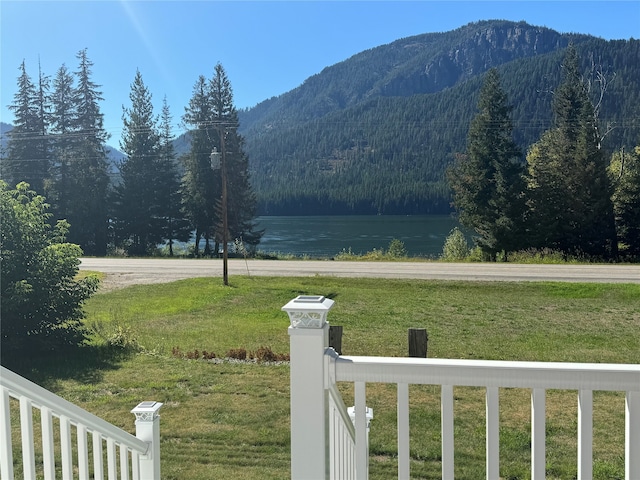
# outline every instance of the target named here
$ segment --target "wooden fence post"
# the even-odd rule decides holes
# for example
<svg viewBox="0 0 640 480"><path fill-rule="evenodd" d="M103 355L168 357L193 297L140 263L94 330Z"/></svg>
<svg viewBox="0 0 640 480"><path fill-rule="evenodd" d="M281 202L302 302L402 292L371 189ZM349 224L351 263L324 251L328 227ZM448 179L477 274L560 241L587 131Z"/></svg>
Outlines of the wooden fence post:
<svg viewBox="0 0 640 480"><path fill-rule="evenodd" d="M342 341L343 327L335 325L330 325L329 330L329 347L331 347L340 355L342 355Z"/></svg>
<svg viewBox="0 0 640 480"><path fill-rule="evenodd" d="M427 358L427 349L428 337L426 329L422 329L410 328L408 332L409 357Z"/></svg>

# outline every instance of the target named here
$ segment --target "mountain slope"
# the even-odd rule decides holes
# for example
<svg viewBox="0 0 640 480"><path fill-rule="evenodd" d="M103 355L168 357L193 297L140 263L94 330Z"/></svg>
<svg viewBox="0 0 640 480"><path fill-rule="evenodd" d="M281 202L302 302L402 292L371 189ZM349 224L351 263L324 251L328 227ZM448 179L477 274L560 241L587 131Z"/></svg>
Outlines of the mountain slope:
<svg viewBox="0 0 640 480"><path fill-rule="evenodd" d="M464 151L468 125L474 114L483 73L494 66L499 68L504 88L514 106L515 137L524 150L551 124L551 91L559 82L563 49L571 42L576 44L587 72L590 65L600 65L611 80L601 110L601 119L617 127L607 138L607 148L634 144L638 137L640 77L640 41L609 42L584 35L562 35L549 29L503 21L488 21L470 24L454 31L407 38L360 53L309 78L299 88L239 113L251 165L252 179L262 214L386 213L391 214L443 213L449 210L449 196L443 173L456 154Z"/></svg>

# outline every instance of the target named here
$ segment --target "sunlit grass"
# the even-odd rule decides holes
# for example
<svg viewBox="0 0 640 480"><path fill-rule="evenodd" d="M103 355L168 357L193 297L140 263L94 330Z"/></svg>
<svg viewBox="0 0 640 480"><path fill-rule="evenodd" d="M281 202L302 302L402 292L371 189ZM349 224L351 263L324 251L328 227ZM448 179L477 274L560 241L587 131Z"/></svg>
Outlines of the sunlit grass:
<svg viewBox="0 0 640 480"><path fill-rule="evenodd" d="M368 279L231 277L231 287L222 286L220 279L191 279L168 284L132 287L96 295L86 304L87 324L99 324L101 329L81 356L30 364L28 375L70 400L133 433L131 409L141 400L163 401L161 426L163 479L280 479L289 477L289 370L287 365L217 363L173 357L172 348L215 352L219 358L234 347L254 350L264 345L279 353L289 352L288 319L280 307L299 294L319 294L333 298L336 303L329 316L330 323L344 326L343 354L356 355L406 356L408 328L426 328L429 335L429 357L588 362L640 363L640 285L540 283L456 282ZM412 386L410 390L411 414L411 469L415 478L440 478L440 387ZM501 475L506 478L530 477L530 398L527 389L500 389ZM484 389L455 388L456 478L484 478ZM597 392L594 396L594 478L605 479L624 475L624 399L621 394ZM547 401L547 478L573 478L576 474L576 392L549 391ZM371 479L388 479L397 473L396 385L369 384L367 402L375 414L371 427ZM104 343L119 328L143 349L115 354ZM353 402L352 385L341 385L347 405Z"/></svg>

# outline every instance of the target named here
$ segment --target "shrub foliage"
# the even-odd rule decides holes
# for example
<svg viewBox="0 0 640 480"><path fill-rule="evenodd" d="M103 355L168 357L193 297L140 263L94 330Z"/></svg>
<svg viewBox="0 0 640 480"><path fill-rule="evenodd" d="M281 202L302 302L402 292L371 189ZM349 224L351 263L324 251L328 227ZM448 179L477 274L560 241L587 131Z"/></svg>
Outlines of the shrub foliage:
<svg viewBox="0 0 640 480"><path fill-rule="evenodd" d="M5 182L0 182L0 216L2 220L0 236L1 275L0 279L1 307L1 341L3 362L13 352L27 348L32 354L66 345L76 345L84 341L84 331L81 323L83 316L82 304L97 289L98 279L94 277L76 279L82 251L79 246L65 241L69 226L66 221L58 221L54 227L48 223L50 216L45 198L30 190L27 183L19 183L14 190L10 190Z"/></svg>

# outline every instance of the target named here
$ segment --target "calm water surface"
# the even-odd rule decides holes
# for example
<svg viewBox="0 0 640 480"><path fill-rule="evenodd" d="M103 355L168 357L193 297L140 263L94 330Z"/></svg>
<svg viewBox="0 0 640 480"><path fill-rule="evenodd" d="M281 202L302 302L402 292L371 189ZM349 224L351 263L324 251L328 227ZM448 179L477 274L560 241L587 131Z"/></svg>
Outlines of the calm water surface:
<svg viewBox="0 0 640 480"><path fill-rule="evenodd" d="M330 257L349 249L355 254L365 253L374 249L387 249L391 240L395 238L401 240L410 256L436 257L440 255L446 237L454 227L459 226L458 222L450 216L430 216L268 216L258 217L257 222L260 229L266 229L258 249L263 252L302 255L308 255L314 257Z"/></svg>

